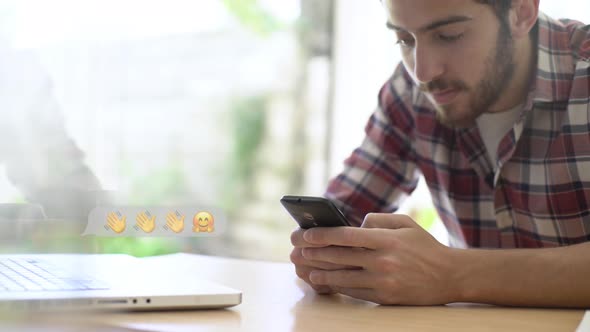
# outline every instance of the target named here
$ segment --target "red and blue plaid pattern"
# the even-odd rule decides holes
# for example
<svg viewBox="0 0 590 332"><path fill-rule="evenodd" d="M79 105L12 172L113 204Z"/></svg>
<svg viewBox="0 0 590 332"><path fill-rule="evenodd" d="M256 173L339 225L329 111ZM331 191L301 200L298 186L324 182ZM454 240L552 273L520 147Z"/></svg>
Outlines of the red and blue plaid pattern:
<svg viewBox="0 0 590 332"><path fill-rule="evenodd" d="M366 125L366 138L345 162L345 170L331 181L325 195L335 201L349 218L358 225L368 212L395 212L404 197L414 191L421 173L425 178L435 206L449 233L451 245L457 247L505 248L526 247L554 247L590 241L590 27L574 21L552 19L541 13L538 20L538 68L536 78L519 119L510 132L499 142L497 172L488 156L477 127L453 129L438 122L432 106L414 84L401 64L379 93L379 106Z"/></svg>

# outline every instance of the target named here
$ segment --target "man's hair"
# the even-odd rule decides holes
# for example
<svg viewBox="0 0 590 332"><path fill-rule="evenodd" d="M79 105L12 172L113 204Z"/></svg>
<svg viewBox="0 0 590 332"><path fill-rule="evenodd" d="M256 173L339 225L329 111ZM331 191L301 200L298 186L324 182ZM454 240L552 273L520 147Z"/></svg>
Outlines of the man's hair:
<svg viewBox="0 0 590 332"><path fill-rule="evenodd" d="M506 21L507 19L507 14L510 9L512 5L512 0L475 0L476 2L492 6L496 15L500 20L502 22Z"/></svg>
<svg viewBox="0 0 590 332"><path fill-rule="evenodd" d="M507 14L510 9L512 5L512 0L474 0L477 2L481 4L488 5L492 6L493 9L500 22L504 24L507 24ZM384 0L380 0L381 2Z"/></svg>

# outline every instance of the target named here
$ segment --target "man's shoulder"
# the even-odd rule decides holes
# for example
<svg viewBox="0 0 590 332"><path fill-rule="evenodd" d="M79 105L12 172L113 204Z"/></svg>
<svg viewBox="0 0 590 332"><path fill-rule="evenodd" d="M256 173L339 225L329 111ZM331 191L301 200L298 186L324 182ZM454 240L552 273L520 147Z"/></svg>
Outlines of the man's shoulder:
<svg viewBox="0 0 590 332"><path fill-rule="evenodd" d="M428 136L433 132L432 128L438 126L443 126L437 119L437 114L432 104L413 80L411 76L401 62L387 81L382 87L379 94L378 108L374 115L376 120L380 120L387 124L400 130L408 135L413 135L417 131L424 131L423 133Z"/></svg>
<svg viewBox="0 0 590 332"><path fill-rule="evenodd" d="M590 26L574 20L563 19L559 21L562 22L567 30L569 37L569 45L574 61L574 68L572 88L570 96L570 101L573 99L583 103L587 105L590 94Z"/></svg>
<svg viewBox="0 0 590 332"><path fill-rule="evenodd" d="M563 29L567 32L568 38L568 45L571 50L572 54L576 60L590 62L590 25L575 20L569 19L559 19L558 21L563 25Z"/></svg>
<svg viewBox="0 0 590 332"><path fill-rule="evenodd" d="M578 99L587 99L589 94L587 86L590 80L590 26L574 20L566 19L554 19L543 13L540 13L538 23L538 74L536 82L536 91L535 100L540 102L559 101Z"/></svg>
<svg viewBox="0 0 590 332"><path fill-rule="evenodd" d="M380 91L380 102L384 102L388 104L398 101L400 99L406 98L411 96L413 92L413 83L411 77L401 62L400 62L395 69L393 73L385 83L382 87Z"/></svg>
<svg viewBox="0 0 590 332"><path fill-rule="evenodd" d="M420 89L415 83L403 64L400 62L391 76L382 87L379 93L379 107L385 111L397 111L401 110L410 113L414 110L418 109L430 109L431 106Z"/></svg>

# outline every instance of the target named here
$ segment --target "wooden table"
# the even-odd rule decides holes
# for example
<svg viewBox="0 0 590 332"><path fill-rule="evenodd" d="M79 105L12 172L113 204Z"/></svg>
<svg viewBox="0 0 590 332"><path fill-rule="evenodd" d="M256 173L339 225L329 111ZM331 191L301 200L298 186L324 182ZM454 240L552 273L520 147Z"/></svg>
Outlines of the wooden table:
<svg viewBox="0 0 590 332"><path fill-rule="evenodd" d="M444 306L422 307L382 306L338 295L325 296L317 295L296 277L291 264L254 261L196 255L179 254L175 255L147 258L164 269L193 273L200 278L213 280L243 291L243 302L239 306L223 310L190 311L176 312L114 313L96 314L91 320L112 326L151 331L323 331L329 332L360 331L550 331L575 331L584 314L583 310L511 308L468 304L455 304Z"/></svg>

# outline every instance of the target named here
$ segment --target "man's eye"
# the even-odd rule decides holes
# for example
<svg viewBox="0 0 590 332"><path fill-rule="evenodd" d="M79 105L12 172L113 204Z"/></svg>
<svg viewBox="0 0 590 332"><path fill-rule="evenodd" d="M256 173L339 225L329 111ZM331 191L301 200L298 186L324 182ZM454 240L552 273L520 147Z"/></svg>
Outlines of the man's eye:
<svg viewBox="0 0 590 332"><path fill-rule="evenodd" d="M453 42L458 40L462 38L463 36L462 32L461 34L453 35L449 35L439 34L438 37L441 40L445 42Z"/></svg>
<svg viewBox="0 0 590 332"><path fill-rule="evenodd" d="M398 44L404 47L412 47L414 43L414 40L412 39L407 39L401 38L396 41L396 44Z"/></svg>

